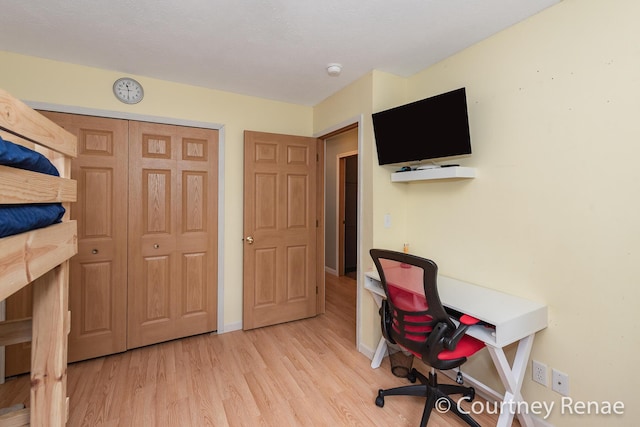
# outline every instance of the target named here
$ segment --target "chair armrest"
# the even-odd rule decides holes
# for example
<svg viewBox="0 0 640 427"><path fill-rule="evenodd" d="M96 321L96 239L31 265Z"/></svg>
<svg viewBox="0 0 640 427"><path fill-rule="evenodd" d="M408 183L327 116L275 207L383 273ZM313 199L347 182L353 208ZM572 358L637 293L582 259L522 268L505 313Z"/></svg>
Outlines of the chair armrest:
<svg viewBox="0 0 640 427"><path fill-rule="evenodd" d="M464 335L469 327L470 326L479 323L479 320L471 316L465 314L460 317L458 326L451 336L443 340L445 348L449 350L455 349L457 345L460 340Z"/></svg>
<svg viewBox="0 0 640 427"><path fill-rule="evenodd" d="M474 325L480 322L480 320L473 317L469 315L465 314L464 314L460 317L459 322L465 325Z"/></svg>

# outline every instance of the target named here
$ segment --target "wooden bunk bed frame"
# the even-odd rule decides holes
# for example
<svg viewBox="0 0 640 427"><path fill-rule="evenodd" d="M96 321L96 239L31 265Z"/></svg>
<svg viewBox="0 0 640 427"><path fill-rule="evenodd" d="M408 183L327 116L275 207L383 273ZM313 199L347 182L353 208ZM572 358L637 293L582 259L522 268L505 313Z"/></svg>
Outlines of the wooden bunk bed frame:
<svg viewBox="0 0 640 427"><path fill-rule="evenodd" d="M0 322L0 346L31 341L31 386L29 407L0 416L0 426L20 426L24 425L49 426L64 426L68 418L68 399L66 395L67 365L67 338L70 326L70 315L68 308L69 259L77 252L77 222L69 220L69 206L77 197L76 181L70 179L71 159L77 155L77 138L0 88L0 135L3 139L28 147L48 157L60 173L60 177L52 176L0 165L0 204L61 203L67 209L61 223L0 239L0 302L27 285L33 282L33 318Z"/></svg>

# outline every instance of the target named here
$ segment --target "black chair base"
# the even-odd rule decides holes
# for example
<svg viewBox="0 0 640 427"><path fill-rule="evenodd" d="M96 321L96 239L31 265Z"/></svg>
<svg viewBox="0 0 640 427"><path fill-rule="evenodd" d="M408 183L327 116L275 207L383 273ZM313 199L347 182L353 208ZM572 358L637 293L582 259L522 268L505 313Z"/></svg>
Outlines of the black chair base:
<svg viewBox="0 0 640 427"><path fill-rule="evenodd" d="M426 426L433 408L438 404L438 408L440 411L446 407L471 426L476 427L481 427L470 415L459 410L458 401L453 400L449 395L462 394L469 402L473 400L475 396L475 390L471 387L466 387L458 385L446 384L437 384L437 376L435 372L430 372L428 378L414 368L413 368L407 377L413 383L418 379L421 384L404 386L383 390L379 390L375 402L378 407L384 407L384 398L387 396L400 395L404 395L425 397L426 401L421 421L420 427ZM443 399L446 399L448 405L443 405Z"/></svg>

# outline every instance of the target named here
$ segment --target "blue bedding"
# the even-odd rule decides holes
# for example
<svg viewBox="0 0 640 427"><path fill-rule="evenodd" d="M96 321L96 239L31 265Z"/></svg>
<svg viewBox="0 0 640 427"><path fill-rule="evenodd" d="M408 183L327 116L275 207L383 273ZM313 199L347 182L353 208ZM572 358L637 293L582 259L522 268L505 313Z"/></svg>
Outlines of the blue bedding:
<svg viewBox="0 0 640 427"><path fill-rule="evenodd" d="M46 203L42 204L30 204L22 205L0 204L0 238L47 226L61 221L65 210L60 203ZM8 166L47 174L59 177L59 172L47 158L39 153L29 149L5 140L0 137L0 165Z"/></svg>
<svg viewBox="0 0 640 427"><path fill-rule="evenodd" d="M27 148L5 140L0 135L0 165L4 165L52 175L59 176L59 172L51 162L43 155Z"/></svg>

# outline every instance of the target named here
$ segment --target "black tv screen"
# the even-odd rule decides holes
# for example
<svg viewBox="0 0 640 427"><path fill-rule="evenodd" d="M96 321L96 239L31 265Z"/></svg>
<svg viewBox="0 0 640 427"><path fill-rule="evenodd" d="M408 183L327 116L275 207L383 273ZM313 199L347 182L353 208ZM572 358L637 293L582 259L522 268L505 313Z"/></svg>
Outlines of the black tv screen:
<svg viewBox="0 0 640 427"><path fill-rule="evenodd" d="M394 108L376 113L372 115L379 164L419 163L421 161L447 157L471 154L471 147L465 87Z"/></svg>

